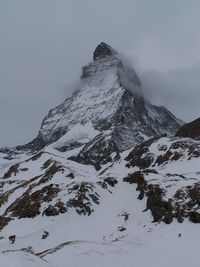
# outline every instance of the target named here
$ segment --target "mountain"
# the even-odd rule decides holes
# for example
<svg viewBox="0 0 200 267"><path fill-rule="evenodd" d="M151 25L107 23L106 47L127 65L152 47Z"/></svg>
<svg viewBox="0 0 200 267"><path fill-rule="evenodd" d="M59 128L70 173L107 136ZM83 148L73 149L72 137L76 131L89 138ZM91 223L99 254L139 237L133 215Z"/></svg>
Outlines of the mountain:
<svg viewBox="0 0 200 267"><path fill-rule="evenodd" d="M83 68L79 85L74 94L60 105L50 110L48 114L43 121L37 138L23 148L30 149L36 151L62 138L58 145L58 150L66 151L75 148L82 147L79 154L72 159L85 164L92 164L99 168L101 164L104 164L112 160L111 156L118 157L120 152L124 151L144 141L153 136L165 134L170 135L175 133L182 123L165 108L152 105L144 98L142 91L142 85L139 78L135 72L123 58L120 54L115 51L112 47L104 43L100 43L96 48L93 54L93 61Z"/></svg>
<svg viewBox="0 0 200 267"><path fill-rule="evenodd" d="M101 43L94 51L93 60L88 66L84 67L79 86L74 94L59 106L51 110L43 121L38 136L28 144L11 149L0 149L0 250L3 262L11 256L10 262L21 259L26 267L29 260L33 266L52 266L56 267L73 266L122 266L129 267L135 264L142 267L153 266L158 267L199 266L199 257L195 250L199 245L198 233L200 220L200 173L199 169L200 151L200 141L192 131L192 135L179 134L186 128L190 128L190 124L182 126L183 122L174 117L166 108L154 106L146 100L142 92L142 85L137 75L119 53L105 43ZM196 133L200 127L195 123Z"/></svg>

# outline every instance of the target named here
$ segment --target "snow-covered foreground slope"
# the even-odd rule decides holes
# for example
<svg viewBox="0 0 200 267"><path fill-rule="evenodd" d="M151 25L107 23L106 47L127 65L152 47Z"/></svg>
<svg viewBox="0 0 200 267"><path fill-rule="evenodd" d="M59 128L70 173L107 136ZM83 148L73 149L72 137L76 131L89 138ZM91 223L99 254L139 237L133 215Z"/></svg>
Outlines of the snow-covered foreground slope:
<svg viewBox="0 0 200 267"><path fill-rule="evenodd" d="M109 163L98 171L91 165L85 165L66 159L70 156L76 155L80 148L65 152L57 151L58 143L54 143L32 157L22 158L19 164L6 169L1 184L0 210L1 214L1 231L0 252L11 251L3 254L4 258L12 255L23 262L27 254L18 254L22 248L38 258L38 262L33 259L33 266L55 266L59 267L72 266L139 266L143 267L150 266L158 267L163 266L195 266L199 266L199 256L197 250L200 242L197 236L200 225L194 223L198 218L200 193L197 186L200 181L200 142L187 138L165 138L153 139L132 150L121 153L119 158ZM150 199L152 190L155 186L161 190ZM176 216L177 212L176 206L178 202L182 220ZM3 217L11 219L7 225L2 225ZM12 245L8 238L13 235L17 237ZM138 181L138 174L143 175L142 186ZM186 194L196 187L194 200L192 194ZM181 189L181 199L174 196ZM164 219L171 213L170 222ZM172 206L164 206L168 200ZM142 159L149 165L144 167ZM191 217L190 212L196 213ZM48 261L43 262L39 258Z"/></svg>
<svg viewBox="0 0 200 267"><path fill-rule="evenodd" d="M29 253L24 252L20 251L19 252L15 252L9 251L11 252L5 252L0 254L0 263L2 267L43 267L51 267L56 266L55 264L51 265L46 261L41 259L36 256L32 255Z"/></svg>
<svg viewBox="0 0 200 267"><path fill-rule="evenodd" d="M150 228L149 232L145 232L143 227L134 226L138 229L137 234L134 234L132 238L118 242L103 243L99 242L82 242L70 245L60 250L55 254L50 254L44 258L55 264L59 264L63 267L67 265L63 264L66 258L68 266L72 267L81 266L97 267L104 266L108 267L111 266L124 266L129 267L133 266L146 267L148 266L153 267L175 267L179 266L184 267L191 266L195 267L199 266L199 260L200 260L198 252L199 241L196 234L199 230L199 226L192 227L186 224L182 225L173 224L173 225L161 227L158 229ZM182 233L181 237L178 236Z"/></svg>

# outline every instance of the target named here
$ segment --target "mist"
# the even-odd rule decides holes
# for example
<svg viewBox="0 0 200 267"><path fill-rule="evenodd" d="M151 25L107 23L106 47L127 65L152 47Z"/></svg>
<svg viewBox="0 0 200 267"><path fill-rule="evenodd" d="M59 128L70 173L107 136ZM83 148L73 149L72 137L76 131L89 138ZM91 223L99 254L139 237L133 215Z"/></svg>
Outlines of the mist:
<svg viewBox="0 0 200 267"><path fill-rule="evenodd" d="M189 122L199 117L200 117L200 110L199 106L200 96L200 63L184 69L174 70L165 72L161 72L153 70L144 73L141 77L145 96L153 103L157 105L161 105L165 106L173 113L179 118L186 122Z"/></svg>

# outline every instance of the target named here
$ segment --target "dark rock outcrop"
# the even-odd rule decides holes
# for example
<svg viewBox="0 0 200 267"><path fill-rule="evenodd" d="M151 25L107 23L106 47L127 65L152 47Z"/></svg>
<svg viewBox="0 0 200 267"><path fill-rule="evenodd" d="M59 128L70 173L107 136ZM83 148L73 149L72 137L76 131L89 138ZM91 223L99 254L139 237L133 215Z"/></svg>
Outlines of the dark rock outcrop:
<svg viewBox="0 0 200 267"><path fill-rule="evenodd" d="M187 137L195 139L200 139L200 118L197 119L189 123L184 124L181 128L177 131L176 136L181 137Z"/></svg>
<svg viewBox="0 0 200 267"><path fill-rule="evenodd" d="M12 219L11 218L3 216L0 216L0 232Z"/></svg>
<svg viewBox="0 0 200 267"><path fill-rule="evenodd" d="M67 211L67 207L65 207L64 203L60 201L58 202L54 205L50 205L44 210L43 215L50 216L56 216L60 214L66 213Z"/></svg>
<svg viewBox="0 0 200 267"><path fill-rule="evenodd" d="M93 60L96 60L102 58L106 56L110 56L112 55L114 51L111 46L110 46L107 44L103 42L99 44L96 48L93 55Z"/></svg>
<svg viewBox="0 0 200 267"><path fill-rule="evenodd" d="M158 136L154 138L150 139L142 144L135 147L129 154L125 159L125 160L129 162L126 165L126 167L138 167L141 169L145 169L150 167L154 160L154 156L147 152L149 152L149 147L154 141L158 140ZM143 155L146 154L145 156Z"/></svg>
<svg viewBox="0 0 200 267"><path fill-rule="evenodd" d="M137 186L136 190L139 191L138 199L142 200L145 195L147 199L146 202L146 210L150 210L153 217L153 222L158 222L162 221L168 224L172 222L174 217L173 213L173 209L172 205L168 199L168 201L164 200L164 190L158 185L148 184L146 180L145 179L145 172L137 171L124 178L124 181L129 183L132 184L137 184Z"/></svg>
<svg viewBox="0 0 200 267"><path fill-rule="evenodd" d="M150 210L153 217L153 222L160 222L162 221L169 225L175 218L181 224L185 218L189 219L192 223L200 223L200 183L195 183L186 187L182 187L176 191L174 195L169 198L166 197L166 193L165 189L161 187L161 185L151 182L152 178L148 182L148 174L155 174L155 180L156 176L160 174L150 169L142 171L137 171L127 176L122 180L131 184L136 184L137 186L136 190L139 191L138 199L141 200L145 198L146 200L146 208L144 211ZM173 174L168 176L178 177L182 179L186 178L183 176Z"/></svg>
<svg viewBox="0 0 200 267"><path fill-rule="evenodd" d="M60 191L59 187L52 184L51 184L47 186L46 186L41 189L36 191L33 193L31 193L29 188L21 197L20 197L8 207L5 213L12 213L10 214L14 217L23 218L33 218L40 214L41 213L40 209L41 205L41 203L46 202L51 202L57 195Z"/></svg>
<svg viewBox="0 0 200 267"><path fill-rule="evenodd" d="M90 142L83 147L77 156L72 156L68 158L70 159L79 162L79 163L88 164L94 165L97 170L100 170L102 164L107 164L107 163L112 161L113 159L111 156L112 152L115 156L114 159L118 159L119 155L119 150L117 146L112 140L108 140L109 136L108 137L103 135L104 134L101 134L97 136Z"/></svg>
<svg viewBox="0 0 200 267"><path fill-rule="evenodd" d="M69 194L71 194L72 193L76 195L68 200L67 205L70 208L74 208L79 215L87 215L89 216L94 211L92 205L92 203L99 204L99 197L98 193L94 192L94 185L93 185L90 183L83 182L80 184L76 184L72 183L72 184L68 189Z"/></svg>

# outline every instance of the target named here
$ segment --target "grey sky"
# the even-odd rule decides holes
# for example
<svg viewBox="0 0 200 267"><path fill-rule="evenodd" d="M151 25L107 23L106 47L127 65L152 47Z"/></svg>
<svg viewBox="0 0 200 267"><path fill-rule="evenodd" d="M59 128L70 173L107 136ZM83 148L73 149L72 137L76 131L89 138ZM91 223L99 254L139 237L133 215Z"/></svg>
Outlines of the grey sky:
<svg viewBox="0 0 200 267"><path fill-rule="evenodd" d="M190 120L199 116L200 82L200 36L199 32L200 18L199 14L200 6L200 0L83 0L0 0L0 121L1 125L0 138L0 146L21 144L29 141L36 135L42 119L49 109L63 101L72 91L72 83L78 79L82 66L86 64L91 60L93 50L99 42L104 41L112 45L127 56L141 75L144 85L144 91L153 102L167 106L177 115L185 120Z"/></svg>

